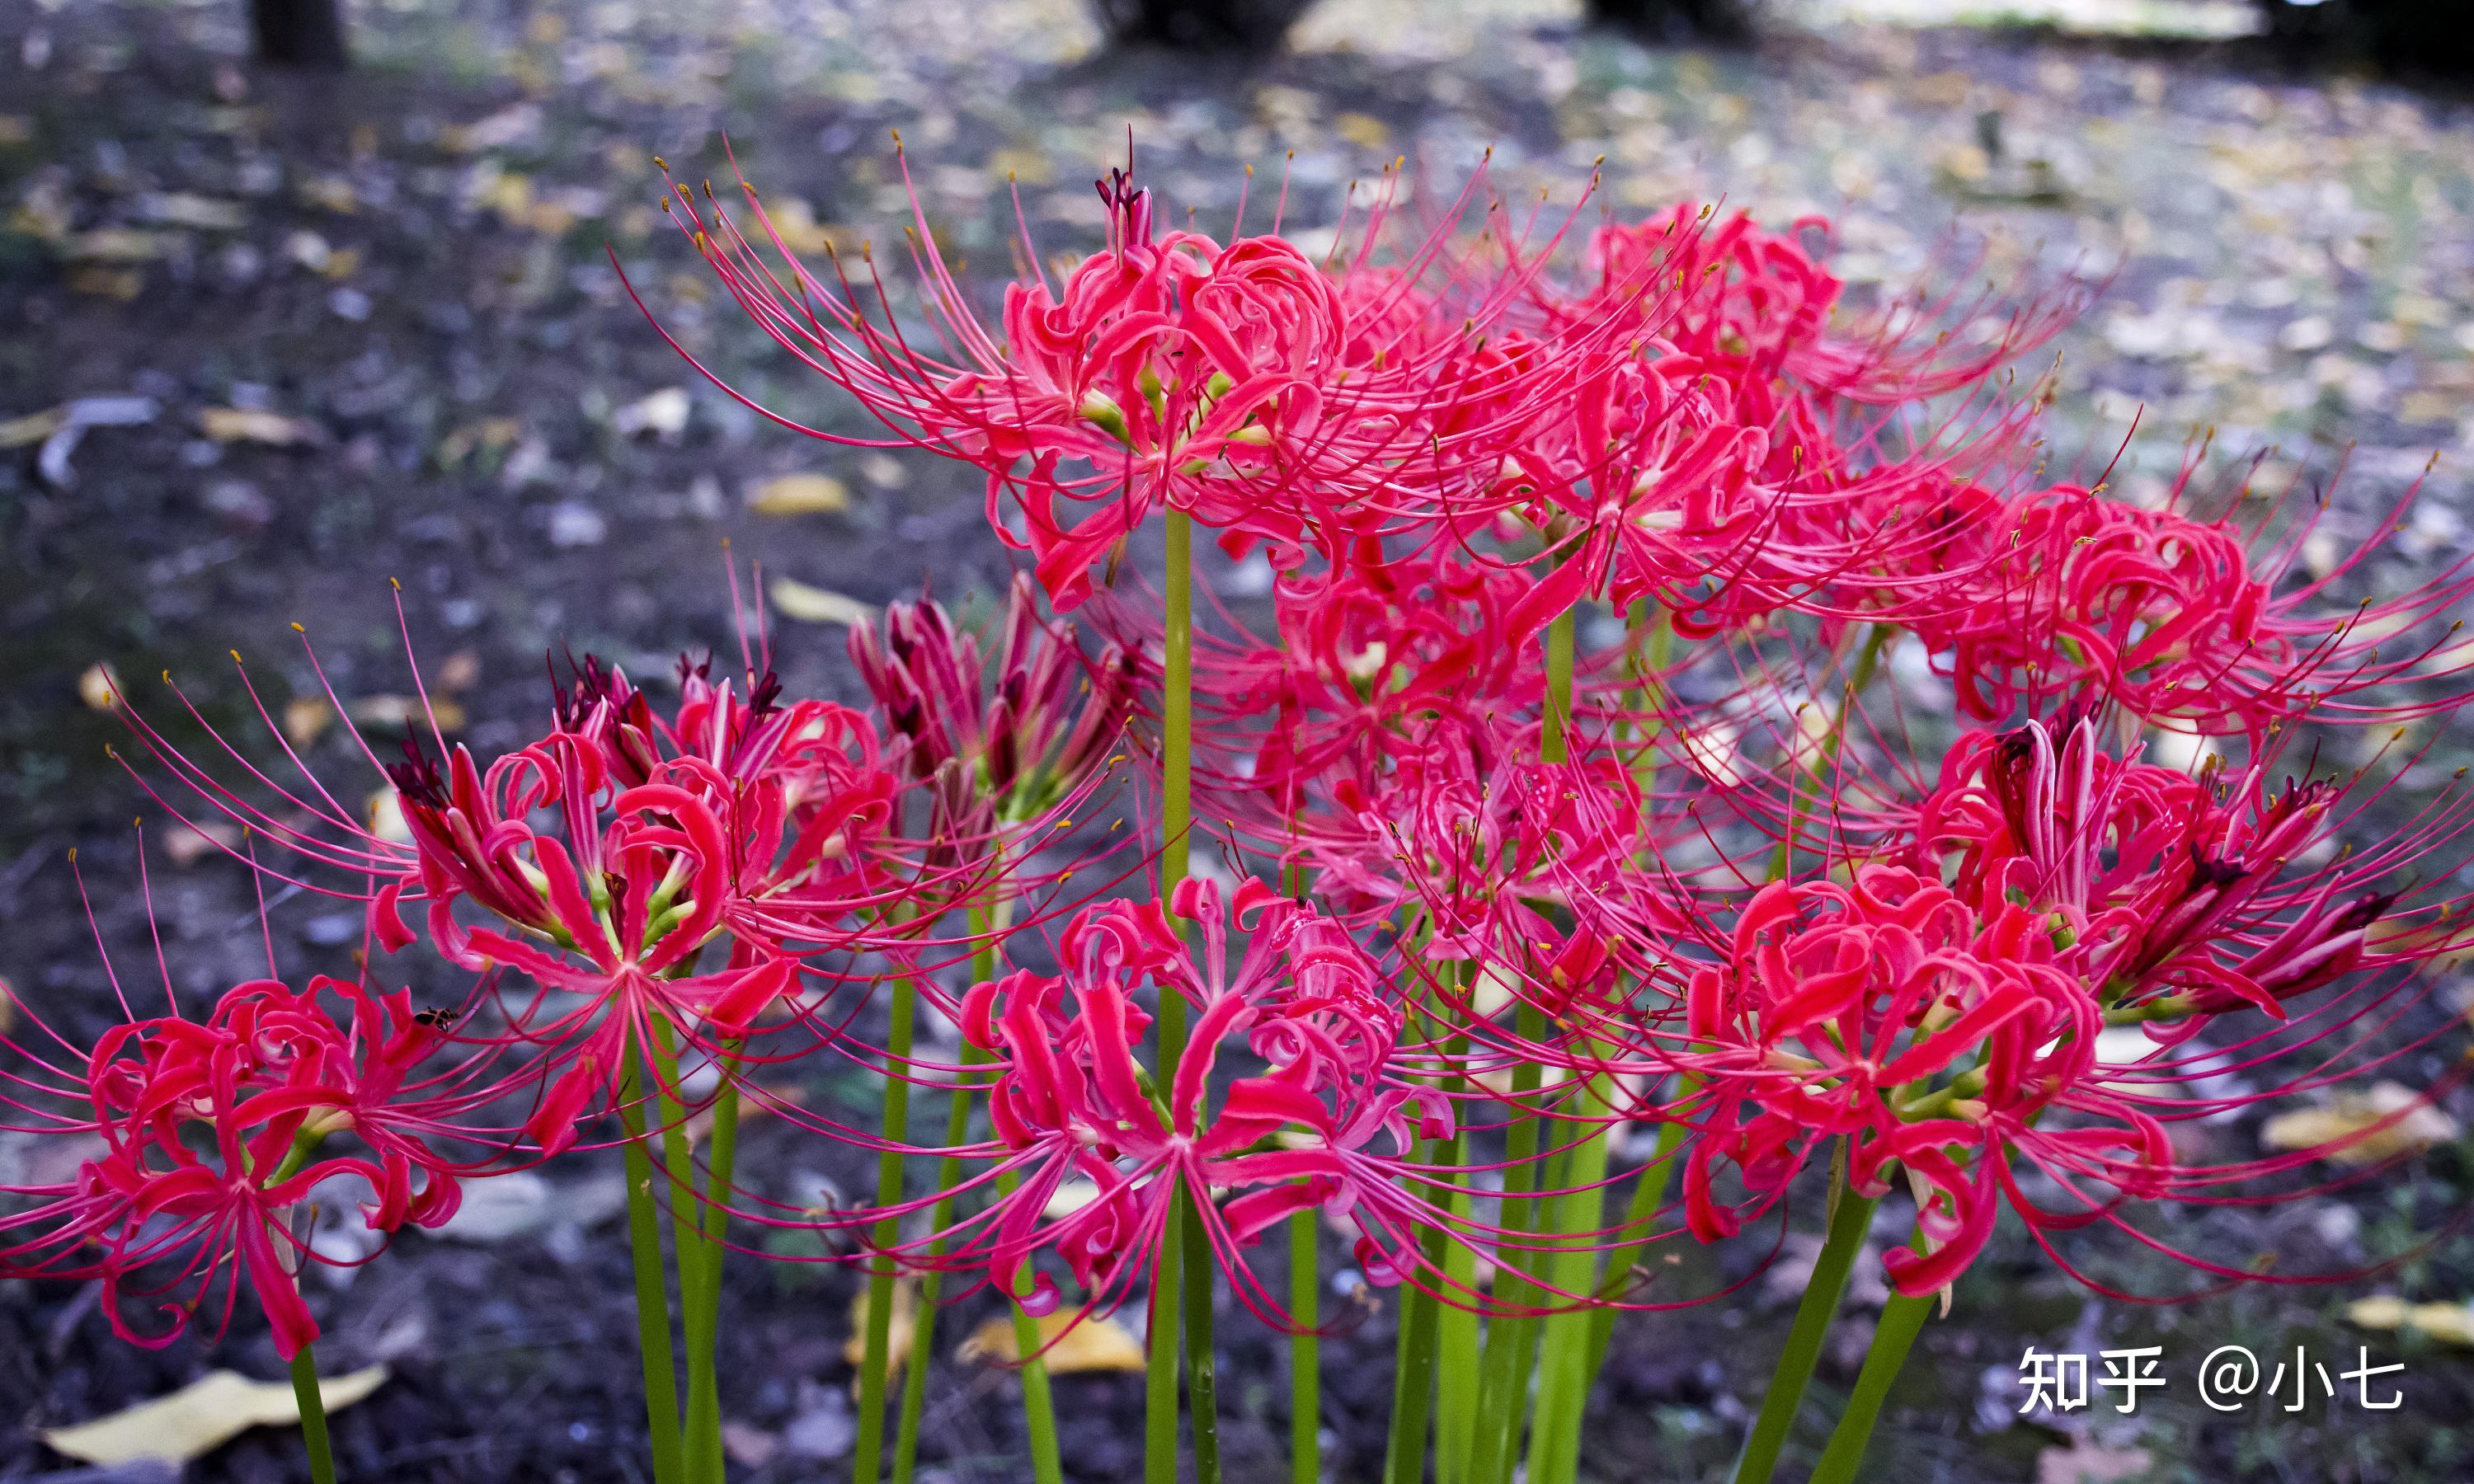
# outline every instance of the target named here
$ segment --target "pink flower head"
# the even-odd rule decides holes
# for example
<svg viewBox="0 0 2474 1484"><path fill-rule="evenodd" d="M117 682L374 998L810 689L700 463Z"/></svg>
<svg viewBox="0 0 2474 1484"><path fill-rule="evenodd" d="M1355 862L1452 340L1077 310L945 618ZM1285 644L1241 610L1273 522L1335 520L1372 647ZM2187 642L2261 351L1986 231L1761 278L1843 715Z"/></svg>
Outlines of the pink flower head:
<svg viewBox="0 0 2474 1484"><path fill-rule="evenodd" d="M1392 1167L1417 1137L1448 1134L1451 1113L1441 1099L1391 1084L1400 1013L1368 955L1335 923L1250 880L1226 906L1212 884L1186 881L1166 915L1155 904L1105 903L1079 911L1058 939L1063 973L1053 977L1023 971L975 986L962 1002L963 1036L1005 1064L989 1101L998 1137L1024 1182L991 1212L992 1229L974 1245L995 1282L1012 1291L1035 1251L1056 1252L1098 1305L1112 1304L1157 1252L1171 1190L1183 1188L1202 1212L1217 1255L1250 1307L1275 1317L1279 1306L1252 1279L1241 1255L1265 1228L1295 1209L1318 1205L1360 1224L1362 1255L1383 1274L1406 1259L1408 1197L1393 1185ZM1184 997L1198 1015L1181 1058L1155 1076L1138 1050L1152 1018L1132 997L1145 985ZM1214 1068L1240 1044L1266 1069L1233 1079L1213 1107ZM1044 1214L1076 1179L1094 1190L1067 1212ZM1045 1309L1060 1302L1054 1280L1035 1275L1031 1304ZM1228 964L1226 934L1232 924L1249 933L1240 961ZM1192 953L1171 919L1192 922L1203 945Z"/></svg>
<svg viewBox="0 0 2474 1484"><path fill-rule="evenodd" d="M2264 738L2284 721L2310 711L2334 719L2377 720L2423 714L2447 703L2403 696L2365 699L2363 693L2422 685L2463 670L2466 657L2441 647L2457 631L2417 642L2413 632L2442 617L2474 588L2474 574L2463 562L2402 596L2343 609L2327 604L2328 589L2379 544L2368 540L2323 578L2280 586L2310 526L2254 561L2251 539L2225 519L2202 522L2177 511L2128 505L2074 486L2059 486L2016 502L2000 539L2010 554L1974 583L1975 600L1918 616L1917 631L1946 660L1966 711L1985 721L2078 694L2109 700L2141 717L2181 719L2206 734Z"/></svg>
<svg viewBox="0 0 2474 1484"><path fill-rule="evenodd" d="M959 764L972 789L1010 824L1030 820L1073 792L1103 764L1129 716L1136 678L1135 658L1114 644L1094 658L1083 656L1070 629L1039 618L1030 578L1018 572L1007 592L991 686L976 637L957 630L943 609L932 600L890 606L881 634L872 618L853 627L848 643L851 659L897 735L907 741L910 769L915 777L927 778L948 763Z"/></svg>
<svg viewBox="0 0 2474 1484"><path fill-rule="evenodd" d="M243 983L226 993L204 1024L172 1016L115 1026L84 1061L83 1116L71 1127L99 1136L105 1148L64 1185L11 1190L37 1204L1 1224L0 1270L16 1277L100 1278L115 1332L150 1348L167 1344L204 1312L221 1332L244 1279L272 1324L277 1350L288 1359L319 1332L295 1281L303 1261L330 1261L308 1245L295 1213L327 1181L354 1176L372 1192L361 1208L365 1225L380 1233L442 1224L458 1207L454 1168L431 1150L426 1089L407 1096L405 1078L444 1039L440 1027L410 1011L408 998L322 977L299 993L273 979ZM121 1301L132 1296L154 1301L169 1328L152 1334L132 1328ZM317 1155L326 1138L349 1132L368 1153ZM353 1007L349 1025L338 1022L323 1001L334 995Z"/></svg>

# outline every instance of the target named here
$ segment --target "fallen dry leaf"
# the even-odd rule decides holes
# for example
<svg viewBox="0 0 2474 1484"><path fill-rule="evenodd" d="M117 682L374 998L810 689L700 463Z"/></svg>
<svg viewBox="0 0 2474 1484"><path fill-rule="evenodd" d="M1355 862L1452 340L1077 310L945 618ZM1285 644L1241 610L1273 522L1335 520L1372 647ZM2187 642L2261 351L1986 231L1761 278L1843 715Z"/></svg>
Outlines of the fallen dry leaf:
<svg viewBox="0 0 2474 1484"><path fill-rule="evenodd" d="M1147 1359L1142 1344L1127 1329L1108 1317L1081 1317L1080 1311L1059 1311L1035 1319L1037 1337L1045 1348L1039 1357L1052 1376L1085 1372L1138 1372L1146 1369ZM1011 1363L1020 1359L1011 1317L998 1317L983 1324L958 1349L958 1359L971 1360L985 1358Z"/></svg>
<svg viewBox="0 0 2474 1484"><path fill-rule="evenodd" d="M2267 1148L2290 1151L2324 1150L2322 1157L2341 1164L2363 1165L2419 1151L2457 1137L2461 1130L2454 1119L2409 1088L2391 1081L2381 1081L2366 1090L2347 1089L2336 1093L2320 1106L2281 1114L2267 1121L2260 1136Z"/></svg>
<svg viewBox="0 0 2474 1484"><path fill-rule="evenodd" d="M2474 1303L2436 1303L2415 1304L2394 1296L2377 1296L2354 1302L2347 1309L2347 1319L2361 1328L2383 1330L2410 1328L2453 1345L2474 1349Z"/></svg>
<svg viewBox="0 0 2474 1484"><path fill-rule="evenodd" d="M42 1440L57 1452L105 1468L146 1458L183 1462L199 1458L252 1426L296 1426L301 1416L290 1381L256 1382L229 1370L216 1370L172 1394L82 1424L41 1432ZM368 1397L389 1378L388 1369L381 1365L321 1381L320 1393L327 1411L334 1413Z"/></svg>
<svg viewBox="0 0 2474 1484"><path fill-rule="evenodd" d="M768 593L774 607L787 617L799 621L837 624L851 626L874 617L874 607L846 595L784 578L777 578L769 585Z"/></svg>
<svg viewBox="0 0 2474 1484"><path fill-rule="evenodd" d="M449 654L430 674L431 690L459 693L471 689L479 681L480 661L477 653L468 649Z"/></svg>
<svg viewBox="0 0 2474 1484"><path fill-rule="evenodd" d="M207 821L197 825L178 823L165 829L161 837L162 849L176 866L188 867L211 855L237 849L242 835L237 826L224 821Z"/></svg>
<svg viewBox="0 0 2474 1484"><path fill-rule="evenodd" d="M0 451L42 443L66 424L66 409L61 406L12 419L0 419Z"/></svg>
<svg viewBox="0 0 2474 1484"><path fill-rule="evenodd" d="M357 725L404 733L416 729L426 730L433 720L440 730L461 730L467 718L461 706L448 697L430 696L426 711L418 696L382 694L365 697L351 703L350 715Z"/></svg>
<svg viewBox="0 0 2474 1484"><path fill-rule="evenodd" d="M123 692L116 673L108 662L99 661L88 666L79 677L78 689L82 702L92 710L106 711L117 708Z"/></svg>
<svg viewBox="0 0 2474 1484"><path fill-rule="evenodd" d="M330 704L322 697L303 697L291 700L284 708L281 725L285 736L296 748L313 745L335 720L335 713Z"/></svg>
<svg viewBox="0 0 2474 1484"><path fill-rule="evenodd" d="M847 488L837 478L823 474L802 473L782 476L763 482L750 491L746 504L759 514L781 515L837 513L848 510L850 502Z"/></svg>
<svg viewBox="0 0 2474 1484"><path fill-rule="evenodd" d="M313 446L325 443L327 436L324 428L311 420L260 410L234 408L203 408L198 416L201 429L210 439L219 443L251 443L273 446Z"/></svg>
<svg viewBox="0 0 2474 1484"><path fill-rule="evenodd" d="M916 1304L914 1281L898 1277L894 1282L887 1343L887 1384L900 1378L913 1341ZM869 1287L863 1284L852 1299L849 1311L851 1333L842 1350L846 1363L856 1368L864 1362L870 1317Z"/></svg>
<svg viewBox="0 0 2474 1484"><path fill-rule="evenodd" d="M684 388L670 387L656 391L616 412L613 417L613 428L622 436L651 435L663 438L675 438L685 430L691 415L690 395Z"/></svg>
<svg viewBox="0 0 2474 1484"><path fill-rule="evenodd" d="M2136 1447L2109 1448L2082 1438L2067 1448L2047 1448L2037 1457L2037 1484L2122 1484L2147 1476L2153 1468L2153 1458L2147 1450Z"/></svg>

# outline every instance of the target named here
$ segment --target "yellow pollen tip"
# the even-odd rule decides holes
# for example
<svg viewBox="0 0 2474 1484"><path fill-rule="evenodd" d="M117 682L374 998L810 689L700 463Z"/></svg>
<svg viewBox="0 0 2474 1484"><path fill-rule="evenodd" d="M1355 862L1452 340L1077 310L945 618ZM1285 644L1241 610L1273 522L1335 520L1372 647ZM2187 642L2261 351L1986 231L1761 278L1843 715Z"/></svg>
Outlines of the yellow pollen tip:
<svg viewBox="0 0 2474 1484"><path fill-rule="evenodd" d="M294 632L305 634L305 628L298 622L292 622L289 626Z"/></svg>

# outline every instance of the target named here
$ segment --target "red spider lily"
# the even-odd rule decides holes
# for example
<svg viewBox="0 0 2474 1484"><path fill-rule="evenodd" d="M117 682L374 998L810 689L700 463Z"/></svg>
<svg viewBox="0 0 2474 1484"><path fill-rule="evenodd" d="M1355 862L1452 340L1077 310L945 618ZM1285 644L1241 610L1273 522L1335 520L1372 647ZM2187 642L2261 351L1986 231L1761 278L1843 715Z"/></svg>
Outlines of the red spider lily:
<svg viewBox="0 0 2474 1484"><path fill-rule="evenodd" d="M2337 609L2327 603L2333 586L2357 569L2403 515L2411 493L2374 535L2321 578L2290 585L2285 580L2313 526L2308 519L2256 559L2251 537L2230 524L2121 503L2064 485L2017 502L1997 536L2012 557L1981 570L1970 602L1917 616L1916 630L1946 660L1966 711L1985 721L2083 691L2098 694L2143 717L2179 719L2209 734L2244 734L2257 740L2306 710L2335 720L2394 719L2444 709L2452 701L2364 694L2444 679L2466 668L2466 652L2446 647L2458 625L2435 638L2413 639L2474 590L2474 564L2462 560L2424 585L2391 599Z"/></svg>
<svg viewBox="0 0 2474 1484"><path fill-rule="evenodd" d="M1122 735L1135 686L1135 658L1113 644L1095 658L1084 658L1069 630L1038 617L1030 578L1018 572L1008 589L991 694L977 639L957 630L943 609L933 601L891 605L881 635L872 618L854 627L849 639L850 658L893 729L906 742L913 776L929 777L948 762L959 762L975 792L1009 822L1018 823L1042 814L1094 773Z"/></svg>
<svg viewBox="0 0 2474 1484"><path fill-rule="evenodd" d="M2113 1018L2145 1020L2158 1039L2186 1039L2210 1016L2250 1007L2283 1020L2288 1001L2355 971L2415 962L2445 942L2432 906L2389 922L2399 897L2376 886L2455 836L2467 815L2463 798L2443 801L2392 837L2337 851L2342 786L2334 779L2296 780L2270 794L2266 760L2229 781L2213 761L2196 776L2106 754L2094 717L2083 715L2053 730L2035 722L2006 734L1968 733L1945 759L1940 786L1922 804L1917 827L1921 858L1950 863L1946 874L1961 896L1984 903L2006 898L2049 914L2074 972Z"/></svg>
<svg viewBox="0 0 2474 1484"><path fill-rule="evenodd" d="M1249 1274L1242 1251L1289 1211L1318 1206L1359 1226L1361 1258L1380 1281L1412 1262L1423 1204L1398 1187L1397 1175L1415 1138L1449 1136L1449 1106L1430 1090L1400 1085L1392 1068L1402 1022L1397 1000L1368 956L1337 923L1249 881L1226 906L1209 882L1185 881L1165 915L1155 904L1104 903L1079 911L1059 938L1060 975L1021 971L975 986L962 1002L963 1036L1003 1064L989 1102L1005 1166L1022 1173L1021 1185L965 1225L972 1234L942 1259L923 1257L936 1233L904 1244L906 1260L986 1267L992 1281L1044 1313L1061 1302L1055 1280L1034 1272L1027 1290L1020 1281L1036 1252L1055 1252L1099 1309L1115 1305L1157 1254L1172 1191L1182 1188L1201 1211L1216 1253L1248 1306L1279 1323L1281 1306ZM1151 1018L1133 997L1145 986L1188 997L1200 1014L1181 1060L1153 1075L1137 1053ZM1263 1073L1235 1077L1212 1108L1212 1073L1236 1043L1266 1064ZM1232 922L1250 936L1239 963L1228 966L1226 935ZM1093 1188L1068 1211L1045 1215L1077 1180ZM1194 923L1203 945L1191 953L1170 918Z"/></svg>
<svg viewBox="0 0 2474 1484"><path fill-rule="evenodd" d="M296 1213L327 1181L356 1176L373 1194L361 1207L366 1226L379 1233L444 1223L459 1205L456 1166L432 1149L440 1104L433 1084L407 1090L406 1078L445 1039L442 1024L411 1012L408 993L375 994L362 986L321 977L298 993L275 979L246 982L227 993L204 1023L171 1016L115 1026L63 1077L83 1086L43 1089L51 1097L83 1102L82 1113L46 1113L48 1131L98 1135L105 1148L66 1183L8 1190L36 1204L1 1221L0 1269L10 1276L101 1280L107 1312L121 1337L155 1348L171 1342L203 1311L221 1333L244 1279L271 1323L278 1351L288 1359L319 1332L296 1286L303 1261L326 1261L296 1229ZM122 1308L129 1295L154 1301L169 1328L151 1333L133 1328ZM349 1133L369 1148L366 1155L317 1155L327 1137ZM329 995L352 1007L348 1026L325 1008ZM16 1078L25 1093L42 1085Z"/></svg>
<svg viewBox="0 0 2474 1484"><path fill-rule="evenodd" d="M1879 1195L1894 1161L1909 1173L1932 1253L1893 1252L1884 1261L1902 1291L1918 1294L1945 1286L1990 1237L2005 1160L2017 1145L2057 1161L2099 1161L2117 1186L2155 1188L2142 1162L2166 1151L2151 1119L2135 1141L2114 1133L2047 1132L2036 1127L2045 1108L2069 1102L2094 1062L2099 1009L2064 969L2038 918L2006 902L1982 917L1950 889L1896 867L1862 866L1850 883L1773 884L1755 897L1734 926L1724 962L1696 971L1687 993L1687 1034L1700 1049L1683 1059L1706 1084L1708 1117L1686 1169L1686 1216L1704 1241L1733 1233L1739 1218L1713 1196L1715 1161L1733 1160L1761 1205L1781 1195L1816 1143L1845 1137L1856 1189Z"/></svg>
<svg viewBox="0 0 2474 1484"><path fill-rule="evenodd" d="M1293 817L1308 781L1351 778L1375 787L1393 759L1425 751L1435 730L1462 736L1509 725L1516 711L1536 707L1543 691L1543 664L1535 648L1510 636L1513 614L1535 584L1518 569L1442 554L1385 562L1377 553L1335 566L1320 580L1289 573L1273 585L1277 642L1204 643L1198 655L1198 702L1204 711L1206 745L1224 757L1207 786L1268 790Z"/></svg>

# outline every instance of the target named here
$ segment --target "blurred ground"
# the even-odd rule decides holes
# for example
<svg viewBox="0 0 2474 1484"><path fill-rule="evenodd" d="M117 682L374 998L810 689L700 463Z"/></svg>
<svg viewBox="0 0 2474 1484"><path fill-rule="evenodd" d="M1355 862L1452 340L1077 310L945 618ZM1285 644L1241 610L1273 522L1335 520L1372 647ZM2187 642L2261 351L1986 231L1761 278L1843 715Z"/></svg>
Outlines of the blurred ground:
<svg viewBox="0 0 2474 1484"><path fill-rule="evenodd" d="M776 573L865 601L987 588L1004 570L967 477L919 459L838 450L771 428L693 379L629 301L607 248L683 342L764 402L845 432L860 429L714 297L691 252L662 229L657 154L690 179L727 173L719 138L809 243L897 242L909 209L885 131L901 129L932 224L952 250L1006 273L1010 173L1043 251L1087 246L1098 224L1088 181L1135 139L1147 180L1208 227L1225 223L1250 163L1260 194L1287 168L1291 224L1327 228L1350 181L1405 154L1418 190L1445 195L1490 147L1504 194L1568 200L1600 156L1616 210L1720 195L1771 220L1828 213L1859 293L1954 261L1950 234L1989 235L1982 275L2078 272L2110 281L2098 307L2059 342L2066 435L2107 456L2139 408L2147 429L2120 479L2133 496L2157 489L2195 426L2235 452L2276 447L2261 483L2348 468L2334 530L2341 537L2444 453L2406 544L2433 562L2460 553L2474 433L2474 108L2375 84L2274 76L2237 47L1875 26L1831 3L1751 53L1647 49L1581 31L1570 9L1517 0L1325 0L1281 56L1243 62L1107 54L1072 0L383 2L355 12L362 67L345 82L267 77L245 66L238 4L45 1L0 8L0 976L80 1030L98 1024L100 973L61 852L77 845L115 953L146 942L128 821L147 801L101 757L119 724L80 703L80 673L103 658L136 683L170 666L216 722L247 719L225 652L237 645L275 706L309 679L285 622L304 622L344 695L407 691L386 578L402 581L414 639L483 750L512 742L541 710L540 657L560 643L658 673L677 651L732 641L721 540ZM2474 1188L2462 1143L2347 1197L2190 1220L2216 1251L2311 1250L2316 1272L2411 1255L2403 1269L2350 1287L2265 1288L2163 1311L2082 1299L2011 1233L1922 1343L1875 1461L1881 1479L2445 1480L2474 1477L2474 1364L2432 1339L2351 1328L2343 1304L2368 1291L2453 1301L2474 1293L2474 1248L2443 1226ZM321 1291L332 1367L387 1357L398 1378L337 1424L347 1475L360 1479L630 1478L641 1425L611 1174L585 1167L453 1240L412 1237L348 1286ZM1595 1433L1599 1478L1691 1480L1721 1467L1786 1322L1783 1304L1751 1297L1625 1326ZM765 1481L837 1477L847 1286L837 1275L747 1264L734 1280L727 1409ZM74 1421L169 1389L202 1365L198 1346L144 1354L111 1342L85 1293L0 1287L0 1478L56 1466L18 1425ZM2200 1355L2224 1343L2409 1361L2406 1409L2208 1412L2188 1384ZM2013 1426L2018 1353L2162 1342L2176 1388L2118 1425ZM177 986L200 997L252 968L247 883L211 856L183 865L158 817L155 905ZM1005 1374L954 1364L931 1385L933 1461L954 1480L1021 1477ZM1389 1399L1389 1317L1333 1346L1334 1478L1368 1477ZM1232 1320L1225 1384L1236 1479L1270 1477L1285 1396L1272 1342ZM1078 1479L1133 1476L1135 1382L1065 1380L1066 1452ZM352 922L303 899L275 909L289 969L339 967ZM776 617L791 688L843 690L839 628ZM763 1142L747 1161L787 1198L856 1172L842 1152ZM194 1466L198 1480L295 1477L293 1441L261 1434ZM827 475L843 508L792 517L750 502L788 474ZM2180 1269L2113 1251L2103 1276L2145 1292L2180 1286ZM243 1324L221 1354L254 1375L279 1374L263 1337ZM2132 6L2201 33L2231 30L2225 7ZM1843 1388L1864 1328L1855 1321L1823 1383ZM0 1140L0 1181L45 1154ZM358 777L332 731L316 755L337 777ZM2208 1130L2237 1152L2256 1137L2248 1123Z"/></svg>

